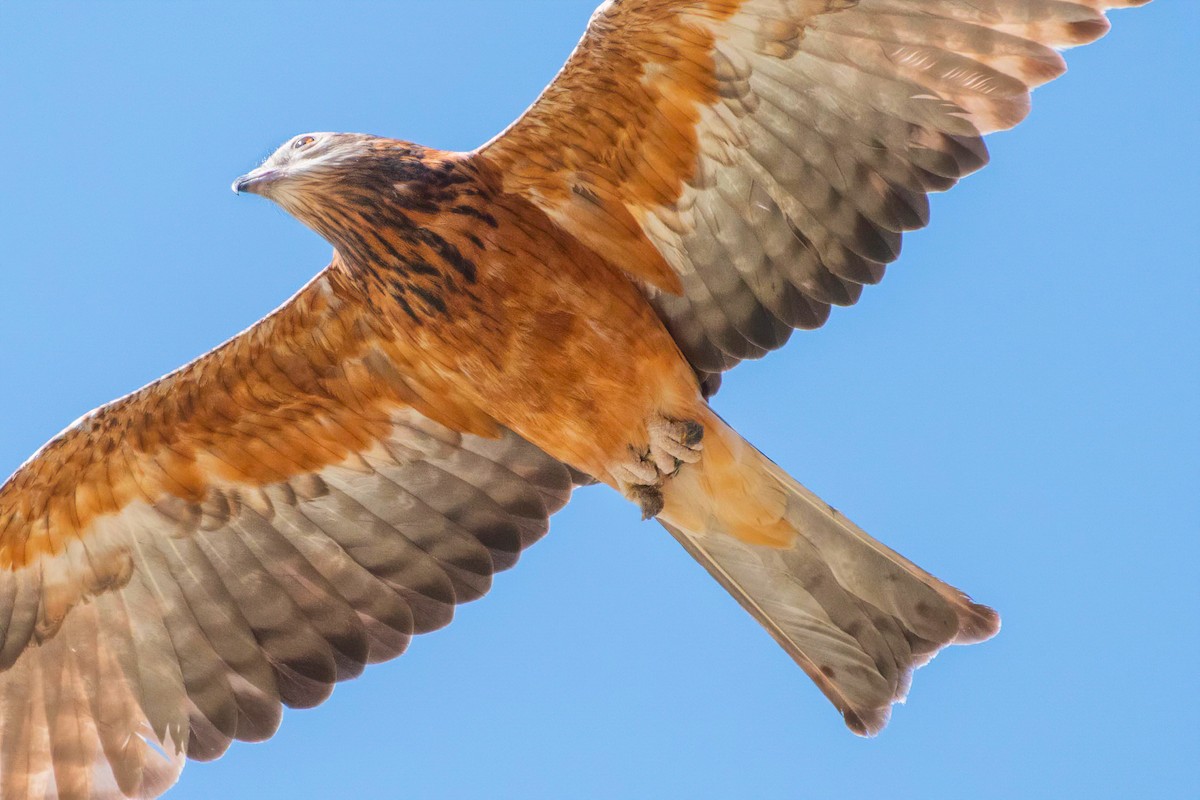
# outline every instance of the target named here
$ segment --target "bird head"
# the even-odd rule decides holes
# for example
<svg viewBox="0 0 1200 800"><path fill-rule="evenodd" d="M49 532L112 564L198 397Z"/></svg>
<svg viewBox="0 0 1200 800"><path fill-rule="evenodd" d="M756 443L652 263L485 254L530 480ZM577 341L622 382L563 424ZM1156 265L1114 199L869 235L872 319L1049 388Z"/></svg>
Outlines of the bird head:
<svg viewBox="0 0 1200 800"><path fill-rule="evenodd" d="M347 167L361 161L370 151L375 138L364 134L313 132L296 136L284 143L256 169L236 179L231 187L235 193L249 192L269 198L293 213L292 205L307 195L320 194L322 187L333 183Z"/></svg>
<svg viewBox="0 0 1200 800"><path fill-rule="evenodd" d="M407 142L359 133L304 133L287 141L258 168L233 182L233 192L250 192L268 198L329 241L346 260L373 261L384 257L376 249L383 228L412 227L414 213L429 212L441 203L454 204L458 186L468 179L455 171L462 160L461 154L432 150Z"/></svg>
<svg viewBox="0 0 1200 800"><path fill-rule="evenodd" d="M443 189L456 182L445 174L445 164L455 161L454 155L433 151L399 140L352 133L307 133L294 137L275 151L260 167L236 179L231 187L237 193L248 192L267 197L332 243L345 258L370 260L373 255L362 230L389 225L410 224L406 213L427 208L435 197L435 183Z"/></svg>

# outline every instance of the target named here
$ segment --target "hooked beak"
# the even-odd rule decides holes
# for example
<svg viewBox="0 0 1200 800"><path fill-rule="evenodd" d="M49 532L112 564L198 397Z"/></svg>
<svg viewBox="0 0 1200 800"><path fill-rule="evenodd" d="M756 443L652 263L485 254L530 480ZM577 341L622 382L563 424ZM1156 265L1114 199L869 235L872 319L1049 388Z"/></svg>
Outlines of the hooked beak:
<svg viewBox="0 0 1200 800"><path fill-rule="evenodd" d="M281 176L281 172L277 169L267 168L264 165L236 179L231 186L232 190L238 194L245 192L263 195L265 190Z"/></svg>

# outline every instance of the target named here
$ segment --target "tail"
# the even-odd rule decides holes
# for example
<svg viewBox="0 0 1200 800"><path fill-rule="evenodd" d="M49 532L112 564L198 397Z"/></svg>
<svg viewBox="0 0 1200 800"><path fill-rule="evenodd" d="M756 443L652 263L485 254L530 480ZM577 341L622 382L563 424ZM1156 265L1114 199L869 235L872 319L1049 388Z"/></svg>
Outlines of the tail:
<svg viewBox="0 0 1200 800"><path fill-rule="evenodd" d="M702 460L681 470L665 487L661 523L774 637L841 712L849 729L860 735L875 735L887 724L892 704L905 698L914 671L947 645L976 643L988 639L1000 629L999 616L875 540L776 466L711 412L707 412Z"/></svg>

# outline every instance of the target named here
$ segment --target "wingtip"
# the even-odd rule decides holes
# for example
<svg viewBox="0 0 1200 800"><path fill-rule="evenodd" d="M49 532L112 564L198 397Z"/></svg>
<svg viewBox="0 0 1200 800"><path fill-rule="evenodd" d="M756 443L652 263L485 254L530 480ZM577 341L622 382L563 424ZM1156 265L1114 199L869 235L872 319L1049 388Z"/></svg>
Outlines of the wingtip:
<svg viewBox="0 0 1200 800"><path fill-rule="evenodd" d="M1001 630L1001 618L997 611L988 606L971 602L967 608L967 613L960 617L960 625L958 634L952 643L956 645L965 645L981 643L992 638Z"/></svg>
<svg viewBox="0 0 1200 800"><path fill-rule="evenodd" d="M1089 44L1105 36L1111 29L1111 23L1105 15L1110 11L1147 5L1152 0L1084 0L1083 4L1086 9L1080 18L1066 23L1063 29L1062 41L1057 43L1057 46L1069 48Z"/></svg>
<svg viewBox="0 0 1200 800"><path fill-rule="evenodd" d="M857 711L849 709L843 711L843 718L848 729L857 736L864 738L873 738L883 731L890 719L892 706L890 702L887 707L861 711Z"/></svg>
<svg viewBox="0 0 1200 800"><path fill-rule="evenodd" d="M1091 17L1068 24L1069 37L1067 46L1071 47L1089 44L1098 40L1107 34L1111 29L1111 23L1102 13Z"/></svg>

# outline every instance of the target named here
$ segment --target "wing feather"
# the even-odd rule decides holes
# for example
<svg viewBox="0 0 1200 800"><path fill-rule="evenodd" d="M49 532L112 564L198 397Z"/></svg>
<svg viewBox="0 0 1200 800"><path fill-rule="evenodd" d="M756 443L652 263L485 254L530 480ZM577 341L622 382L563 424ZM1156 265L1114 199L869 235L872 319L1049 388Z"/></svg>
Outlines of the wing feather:
<svg viewBox="0 0 1200 800"><path fill-rule="evenodd" d="M1143 4L1146 0L613 0L600 7L568 64L523 117L478 152L498 167L507 191L526 197L581 240L635 277L697 371L710 376L784 345L792 329L820 327L833 305L852 305L900 254L902 234L929 223L928 192L946 190L988 161L981 135L1018 124L1029 112L1031 90L1062 74L1066 66L1057 49L1091 42L1108 31L1105 9ZM607 214L636 220L635 236L652 245L662 263L597 222L580 197L600 198Z"/></svg>
<svg viewBox="0 0 1200 800"><path fill-rule="evenodd" d="M566 502L573 484L569 470L508 430L485 438L448 427L387 360L388 342L373 326L352 285L331 268L273 315L214 352L145 389L92 413L48 444L0 488L0 800L155 797L176 781L186 757L207 760L221 756L234 740L264 740L277 730L283 706L310 707L327 699L335 684L406 650L412 635L447 625L457 604L479 598L491 587L493 573L513 566L522 550L546 533L549 516Z"/></svg>

